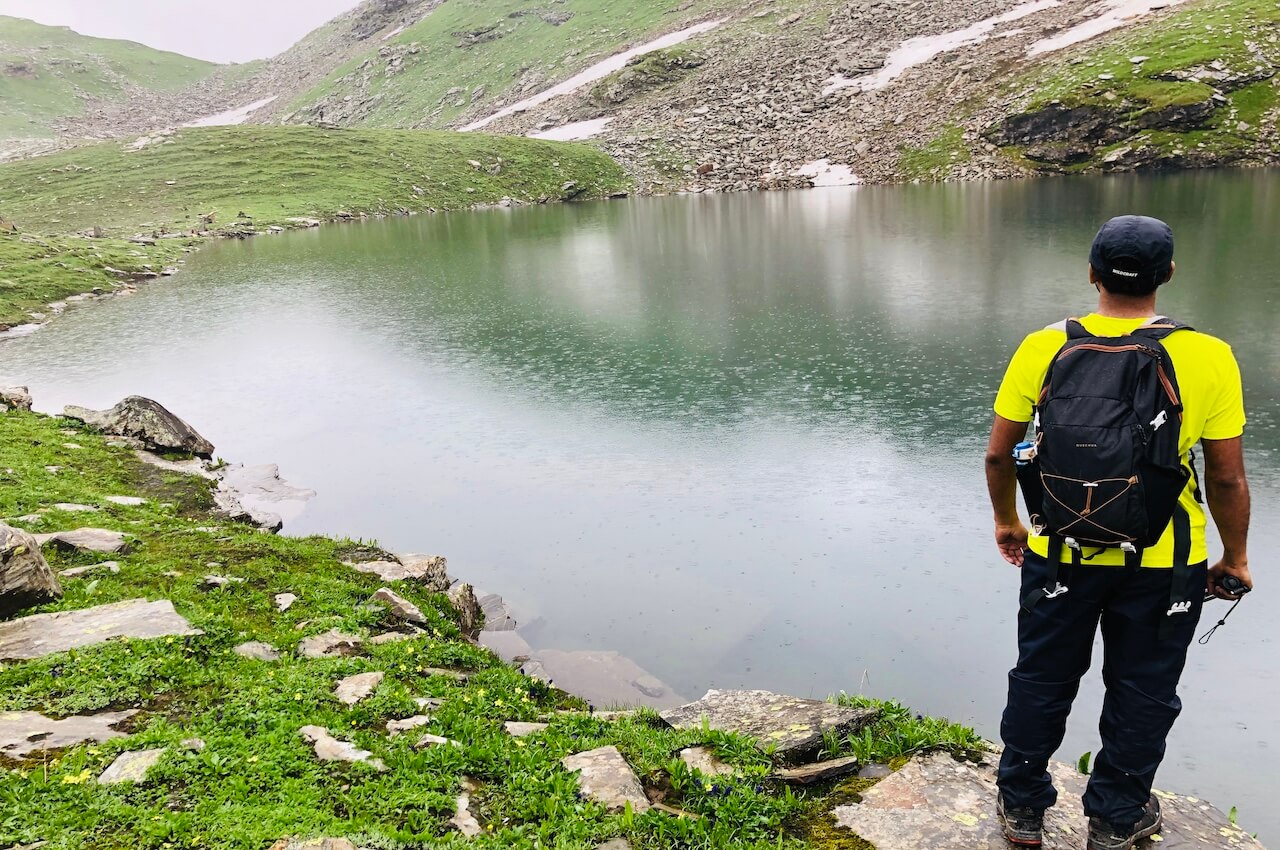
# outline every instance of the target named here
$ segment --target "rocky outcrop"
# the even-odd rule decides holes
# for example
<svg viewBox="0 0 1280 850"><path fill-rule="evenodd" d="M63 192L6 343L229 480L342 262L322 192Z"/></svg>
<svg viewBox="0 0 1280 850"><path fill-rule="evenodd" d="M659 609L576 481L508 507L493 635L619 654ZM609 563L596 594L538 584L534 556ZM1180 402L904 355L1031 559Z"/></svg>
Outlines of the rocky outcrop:
<svg viewBox="0 0 1280 850"><path fill-rule="evenodd" d="M873 844L879 850L1008 850L996 814L996 757L991 754L980 763L958 761L948 754L934 754L916 759L863 794L861 803L838 807L833 812L837 824ZM1166 850L1207 850L1226 847L1261 850L1261 845L1217 810L1200 800L1157 792L1166 823L1158 842L1151 845ZM1055 763L1050 769L1059 792L1059 803L1046 813L1044 850L1078 850L1088 825L1080 801L1088 779L1069 765Z"/></svg>
<svg viewBox="0 0 1280 850"><path fill-rule="evenodd" d="M212 457L215 447L186 423L157 402L140 396L129 396L107 411L95 411L71 405L64 410L65 417L81 421L105 434L136 439L146 448L155 451L180 451L207 459Z"/></svg>
<svg viewBox="0 0 1280 850"><path fill-rule="evenodd" d="M459 626L464 635L474 635L479 632L483 621L483 615L473 587L469 584L463 583L449 591L449 599L459 617Z"/></svg>
<svg viewBox="0 0 1280 850"><path fill-rule="evenodd" d="M58 579L45 560L35 537L24 531L0 523L0 619L9 617L22 610L62 599L63 591Z"/></svg>
<svg viewBox="0 0 1280 850"><path fill-rule="evenodd" d="M661 718L678 729L699 729L706 725L715 730L749 735L774 748L774 759L780 763L796 764L819 753L826 735L844 736L861 730L877 717L876 710L843 707L827 702L798 698L762 691L710 690L701 700L662 712Z"/></svg>
<svg viewBox="0 0 1280 850"><path fill-rule="evenodd" d="M0 412L10 409L28 411L32 410L32 398L26 386L0 388ZM0 223L4 218L0 217Z"/></svg>

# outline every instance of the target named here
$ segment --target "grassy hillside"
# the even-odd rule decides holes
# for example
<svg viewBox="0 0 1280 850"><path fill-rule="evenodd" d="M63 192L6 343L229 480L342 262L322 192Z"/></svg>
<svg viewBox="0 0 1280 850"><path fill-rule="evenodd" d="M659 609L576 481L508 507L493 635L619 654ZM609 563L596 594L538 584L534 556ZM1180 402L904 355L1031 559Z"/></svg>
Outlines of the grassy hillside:
<svg viewBox="0 0 1280 850"><path fill-rule="evenodd" d="M350 94L357 100L374 102L354 119L365 127L445 127L477 105L503 102L503 96L529 82L529 95L630 45L682 28L718 11L738 8L727 0L691 0L676 7L667 0L636 0L624 4L600 0L572 0L533 7L525 0L451 0L388 41L375 40L367 52L334 71L326 81L292 102L286 111L310 110L320 105L331 111L350 107L341 100Z"/></svg>
<svg viewBox="0 0 1280 850"><path fill-rule="evenodd" d="M630 188L628 179L611 159L590 147L525 139L396 130L323 131L308 128L232 127L182 130L135 151L120 143L106 143L0 166L0 213L19 227L19 234L0 232L0 323L18 324L50 301L97 287L114 288L122 276L162 269L181 253L182 240L161 238L154 246L120 241L137 234L239 233L299 225L295 218L330 220L351 216L459 209L509 198L522 202L601 197ZM108 239L86 239L76 235L96 228Z"/></svg>
<svg viewBox="0 0 1280 850"><path fill-rule="evenodd" d="M0 138L51 137L54 123L60 119L80 114L88 98L121 99L138 89L161 91L178 90L210 75L218 67L211 63L125 41L86 37L66 28L45 26L23 19L0 16Z"/></svg>

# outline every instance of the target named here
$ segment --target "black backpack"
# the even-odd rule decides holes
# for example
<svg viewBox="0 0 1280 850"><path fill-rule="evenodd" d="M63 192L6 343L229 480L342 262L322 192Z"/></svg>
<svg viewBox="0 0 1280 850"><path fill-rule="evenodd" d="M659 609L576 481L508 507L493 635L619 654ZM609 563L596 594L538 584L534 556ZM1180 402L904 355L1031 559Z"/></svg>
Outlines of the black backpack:
<svg viewBox="0 0 1280 850"><path fill-rule="evenodd" d="M1050 364L1034 414L1035 461L1018 470L1033 527L1050 538L1050 561L1057 565L1064 545L1072 549L1074 565L1105 549L1122 548L1131 567L1141 565L1143 550L1157 543L1179 511L1178 501L1192 474L1183 464L1179 448L1183 407L1172 362L1160 341L1188 325L1162 318L1121 337L1095 337L1076 319L1066 321L1067 341ZM1189 528L1178 535L1176 559L1189 557ZM1051 597L1067 590L1056 578L1043 593Z"/></svg>

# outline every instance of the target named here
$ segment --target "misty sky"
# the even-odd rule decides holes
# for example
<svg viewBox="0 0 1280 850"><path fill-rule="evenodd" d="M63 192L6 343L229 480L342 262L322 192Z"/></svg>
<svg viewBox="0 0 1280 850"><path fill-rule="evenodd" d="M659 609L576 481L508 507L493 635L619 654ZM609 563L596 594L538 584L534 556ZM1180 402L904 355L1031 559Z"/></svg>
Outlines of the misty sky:
<svg viewBox="0 0 1280 850"><path fill-rule="evenodd" d="M33 19L45 24L69 26L82 34L126 39L204 59L221 62L241 62L272 56L286 49L315 27L358 4L360 0L265 0L236 3L196 3L173 0L0 0L0 14Z"/></svg>

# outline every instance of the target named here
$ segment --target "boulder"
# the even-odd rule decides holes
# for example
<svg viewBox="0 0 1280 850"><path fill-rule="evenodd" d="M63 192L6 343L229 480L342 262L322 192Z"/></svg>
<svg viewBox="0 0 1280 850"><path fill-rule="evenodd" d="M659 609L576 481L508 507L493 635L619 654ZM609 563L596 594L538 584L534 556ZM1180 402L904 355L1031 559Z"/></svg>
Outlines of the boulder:
<svg viewBox="0 0 1280 850"><path fill-rule="evenodd" d="M660 713L664 720L678 729L701 729L706 723L711 729L753 736L762 746L773 745L775 760L785 764L796 765L817 754L822 747L824 736L830 734L841 737L860 730L873 721L878 713L872 709L849 708L818 700L804 699L756 690L710 690L701 700Z"/></svg>
<svg viewBox="0 0 1280 850"><path fill-rule="evenodd" d="M623 811L629 803L635 813L640 814L649 810L650 803L635 773L616 747L608 746L567 757L561 760L565 769L579 774L578 780L581 793L586 797L599 803L612 812Z"/></svg>
<svg viewBox="0 0 1280 850"><path fill-rule="evenodd" d="M464 584L459 585L449 592L449 599L459 616L459 623L461 631L466 635L473 635L479 632L483 619L483 615L473 587L469 584Z"/></svg>
<svg viewBox="0 0 1280 850"><path fill-rule="evenodd" d="M838 827L850 830L880 850L1007 850L996 813L996 762L992 755L979 764L958 761L946 754L935 754L918 758L862 794L862 803L837 807L833 813ZM1157 791L1166 823L1155 846L1165 850L1205 850L1226 847L1261 850L1262 845L1205 802ZM1044 850L1078 850L1088 825L1080 801L1088 779L1071 766L1056 762L1050 769L1059 792L1059 804L1046 813Z"/></svg>
<svg viewBox="0 0 1280 850"><path fill-rule="evenodd" d="M14 409L28 411L32 410L32 398L27 387L0 387L0 411L7 409Z"/></svg>
<svg viewBox="0 0 1280 850"><path fill-rule="evenodd" d="M176 612L171 601L165 600L149 602L140 598L91 608L34 615L0 624L0 661L31 660L51 654L99 644L116 638L147 639L159 637L197 635L202 633L192 628L188 621Z"/></svg>
<svg viewBox="0 0 1280 850"><path fill-rule="evenodd" d="M62 598L63 591L57 578L45 560L35 537L24 531L0 523L0 618L6 618L24 609L56 601Z"/></svg>
<svg viewBox="0 0 1280 850"><path fill-rule="evenodd" d="M386 607L394 617L411 623L426 624L427 619L421 610L415 605L388 588L381 588L373 596L369 602Z"/></svg>
<svg viewBox="0 0 1280 850"><path fill-rule="evenodd" d="M107 411L96 411L70 405L64 409L64 416L81 421L105 434L137 439L152 450L167 451L182 451L207 459L212 457L215 447L186 423L157 402L140 396L129 396Z"/></svg>

